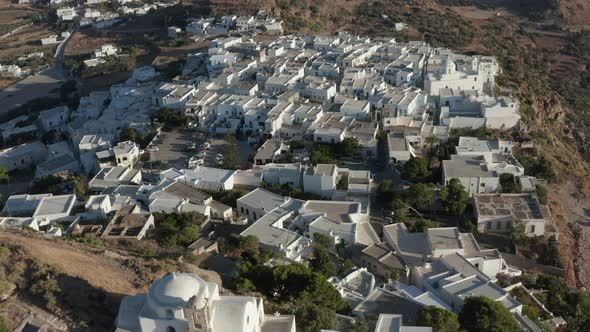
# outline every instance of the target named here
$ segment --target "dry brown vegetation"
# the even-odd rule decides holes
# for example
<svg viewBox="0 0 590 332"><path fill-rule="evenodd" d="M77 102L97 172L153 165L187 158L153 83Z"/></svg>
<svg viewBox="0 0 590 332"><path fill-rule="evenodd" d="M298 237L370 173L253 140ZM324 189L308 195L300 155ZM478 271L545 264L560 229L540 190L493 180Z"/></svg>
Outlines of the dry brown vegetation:
<svg viewBox="0 0 590 332"><path fill-rule="evenodd" d="M17 285L17 292L8 301L0 303L0 311L13 320L23 316L23 312L41 310L50 312L71 327L87 326L93 331L111 330L122 296L145 291L153 281L173 271L181 271L197 273L207 280L222 284L219 276L214 272L202 270L193 265L181 263L176 260L135 257L122 250L109 250L72 241L46 239L34 232L8 230L0 232L0 281Z"/></svg>

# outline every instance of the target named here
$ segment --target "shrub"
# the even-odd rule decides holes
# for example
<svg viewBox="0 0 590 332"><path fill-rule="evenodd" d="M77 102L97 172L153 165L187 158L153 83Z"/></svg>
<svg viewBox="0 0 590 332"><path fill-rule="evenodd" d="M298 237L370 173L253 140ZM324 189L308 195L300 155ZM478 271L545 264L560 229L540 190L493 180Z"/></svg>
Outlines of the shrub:
<svg viewBox="0 0 590 332"><path fill-rule="evenodd" d="M170 248L180 246L188 246L200 237L200 225L205 220L204 216L195 212L181 213L161 213L154 213L155 223L155 229L151 231L149 235L161 245Z"/></svg>
<svg viewBox="0 0 590 332"><path fill-rule="evenodd" d="M463 328L469 332L473 331L484 332L500 331L513 332L521 331L518 325L507 308L500 303L485 297L467 297L459 315L459 320Z"/></svg>

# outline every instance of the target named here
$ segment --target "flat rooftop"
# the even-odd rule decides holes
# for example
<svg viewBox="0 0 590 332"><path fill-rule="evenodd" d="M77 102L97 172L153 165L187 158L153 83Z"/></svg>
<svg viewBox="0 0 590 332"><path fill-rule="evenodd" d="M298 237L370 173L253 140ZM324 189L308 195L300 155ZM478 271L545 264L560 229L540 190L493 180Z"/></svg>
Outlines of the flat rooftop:
<svg viewBox="0 0 590 332"><path fill-rule="evenodd" d="M456 227L449 227L447 228L431 228L427 230L428 239L433 250L440 249L462 249L462 244L460 238L460 233Z"/></svg>
<svg viewBox="0 0 590 332"><path fill-rule="evenodd" d="M524 194L478 194L474 195L475 205L477 210L478 216L482 217L503 216L511 216L516 219L521 220L525 220L544 219L544 218L538 199L533 194L528 193Z"/></svg>
<svg viewBox="0 0 590 332"><path fill-rule="evenodd" d="M452 155L450 160L443 160L443 170L445 177L449 178L480 177L497 177L497 172L493 171L488 171L484 158L482 156L460 155Z"/></svg>
<svg viewBox="0 0 590 332"><path fill-rule="evenodd" d="M345 223L351 222L349 215L354 214L360 212L360 203L356 202L352 202L342 201L338 202L332 201L325 201L311 200L304 204L303 209L309 211L325 213L326 217L336 222L341 222L339 223L347 222Z"/></svg>
<svg viewBox="0 0 590 332"><path fill-rule="evenodd" d="M196 203L202 203L207 200L211 198L211 196L192 187L184 183L176 181L172 184L163 190L166 193L174 195L183 198L188 198L191 202Z"/></svg>
<svg viewBox="0 0 590 332"><path fill-rule="evenodd" d="M35 211L35 215L45 215L60 214L69 212L73 205L76 199L75 195L60 195L58 196L52 196L43 198Z"/></svg>
<svg viewBox="0 0 590 332"><path fill-rule="evenodd" d="M271 192L261 188L258 188L239 198L238 202L254 207L258 207L268 212L280 206L286 202L284 197Z"/></svg>

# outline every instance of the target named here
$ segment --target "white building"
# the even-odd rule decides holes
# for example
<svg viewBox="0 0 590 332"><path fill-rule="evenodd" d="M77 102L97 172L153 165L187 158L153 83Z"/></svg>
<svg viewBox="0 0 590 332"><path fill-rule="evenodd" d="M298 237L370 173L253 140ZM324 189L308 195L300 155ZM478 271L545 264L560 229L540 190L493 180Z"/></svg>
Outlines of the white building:
<svg viewBox="0 0 590 332"><path fill-rule="evenodd" d="M397 223L395 224L387 225L383 227L383 241L387 244L410 265L419 266L448 255L459 254L472 264L480 271L492 280L496 280L497 274L503 274L513 276L521 275L521 271L508 266L497 249L481 249L479 245L471 233L462 233L455 227L448 227L430 228L423 232L410 233L404 223Z"/></svg>
<svg viewBox="0 0 590 332"><path fill-rule="evenodd" d="M47 45L56 44L60 42L60 41L57 40L58 36L56 35L51 35L49 36L41 39L42 46L43 45Z"/></svg>
<svg viewBox="0 0 590 332"><path fill-rule="evenodd" d="M63 21L72 21L74 18L78 16L78 14L76 10L76 8L68 7L64 7L56 9L56 14L59 19Z"/></svg>
<svg viewBox="0 0 590 332"><path fill-rule="evenodd" d="M99 58L114 55L116 55L118 51L118 47L112 44L105 44L95 50L92 57Z"/></svg>
<svg viewBox="0 0 590 332"><path fill-rule="evenodd" d="M22 76L23 75L23 71L21 69L18 65L1 65L0 63L0 77L6 77L17 78Z"/></svg>
<svg viewBox="0 0 590 332"><path fill-rule="evenodd" d="M319 164L313 167L309 167L303 174L303 188L305 192L312 193L327 198L331 198L336 188L338 171L338 167L333 164Z"/></svg>
<svg viewBox="0 0 590 332"><path fill-rule="evenodd" d="M19 169L25 169L30 168L42 162L47 158L48 154L45 144L39 141L36 141L31 143L27 143L5 149L0 151L0 165L6 167L9 171Z"/></svg>
<svg viewBox="0 0 590 332"><path fill-rule="evenodd" d="M119 142L113 149L114 154L117 166L121 167L132 168L139 159L139 146L135 143L131 141L125 141L123 142Z"/></svg>
<svg viewBox="0 0 590 332"><path fill-rule="evenodd" d="M31 195L25 194L23 195L13 195L9 197L2 211L3 214L13 217L32 217L37 219L39 226L47 225L53 221L69 216L76 202L76 195L55 195L49 194Z"/></svg>
<svg viewBox="0 0 590 332"><path fill-rule="evenodd" d="M272 326L272 331L289 332L295 332L295 320L294 316L265 315L262 299L253 297L241 296L220 296L219 291L219 286L212 282L206 282L197 275L190 273L173 273L158 280L151 286L148 292L125 297L121 303L116 321L117 331L134 332L163 331L174 332L207 331L223 332L244 331L261 332Z"/></svg>
<svg viewBox="0 0 590 332"><path fill-rule="evenodd" d="M517 177L524 175L524 167L516 160L512 154L512 142L499 140L482 140L470 137L461 137L457 149L457 154L451 156L451 160L443 160L443 180L445 184L449 183L451 179L457 178L471 196L478 193L490 193L497 192L500 188L500 176L505 173L512 174Z"/></svg>
<svg viewBox="0 0 590 332"><path fill-rule="evenodd" d="M170 26L172 27L168 27L167 33L169 38L176 38L182 33L182 29L178 27L174 26Z"/></svg>
<svg viewBox="0 0 590 332"><path fill-rule="evenodd" d="M40 112L37 121L40 128L43 131L57 130L58 132L62 132L62 127L66 125L68 121L69 113L69 108L66 106L59 106L54 108Z"/></svg>
<svg viewBox="0 0 590 332"><path fill-rule="evenodd" d="M520 315L522 311L522 304L512 297L508 292L497 285L484 274L462 256L458 254L452 254L443 257L431 263L427 263L423 266L415 267L412 274L413 283L421 290L431 292L441 299L451 307L453 311L459 312L461 309L466 298L476 296L482 296L488 298L501 304L512 313L516 315Z"/></svg>
<svg viewBox="0 0 590 332"><path fill-rule="evenodd" d="M478 194L474 195L475 214L477 218L478 231L482 232L497 233L511 233L518 223L521 223L524 228L524 233L528 236L542 236L545 232L545 221L541 206L535 194L531 193L525 193L521 194Z"/></svg>

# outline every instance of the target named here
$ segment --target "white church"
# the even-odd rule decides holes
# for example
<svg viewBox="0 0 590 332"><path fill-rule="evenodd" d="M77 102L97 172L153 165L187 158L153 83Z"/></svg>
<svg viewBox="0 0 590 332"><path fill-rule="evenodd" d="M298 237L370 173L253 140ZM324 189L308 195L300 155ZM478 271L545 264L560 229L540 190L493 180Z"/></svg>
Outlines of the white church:
<svg viewBox="0 0 590 332"><path fill-rule="evenodd" d="M206 282L197 275L190 273L173 273L158 280L152 285L148 292L126 297L122 301L116 323L116 332L233 332L237 331L260 332L268 330L280 332L295 332L295 318L291 315L265 315L261 298L245 296L220 296L218 285L212 282Z"/></svg>
<svg viewBox="0 0 590 332"><path fill-rule="evenodd" d="M426 92L432 96L439 96L441 90L450 90L461 91L468 90L475 91L480 95L486 94L490 95L494 86L495 76L500 69L494 57L490 57L454 55L448 55L443 58L439 68L435 72L427 73L424 83ZM461 63L460 67L457 63Z"/></svg>

